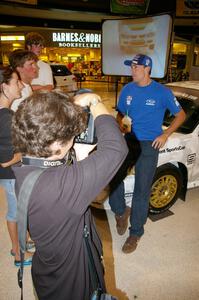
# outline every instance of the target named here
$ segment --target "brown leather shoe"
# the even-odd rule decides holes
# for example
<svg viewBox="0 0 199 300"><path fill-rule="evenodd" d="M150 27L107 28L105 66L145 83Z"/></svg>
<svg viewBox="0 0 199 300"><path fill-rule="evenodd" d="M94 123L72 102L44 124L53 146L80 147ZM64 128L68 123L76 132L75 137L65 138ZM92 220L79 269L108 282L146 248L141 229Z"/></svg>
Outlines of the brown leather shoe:
<svg viewBox="0 0 199 300"><path fill-rule="evenodd" d="M128 219L130 215L131 209L131 208L127 206L123 215L122 216L116 215L115 214L116 224L116 228L119 235L123 235L126 231L128 226Z"/></svg>
<svg viewBox="0 0 199 300"><path fill-rule="evenodd" d="M139 237L132 235L128 237L124 244L122 248L122 251L126 254L130 253L136 250L138 243L140 239Z"/></svg>

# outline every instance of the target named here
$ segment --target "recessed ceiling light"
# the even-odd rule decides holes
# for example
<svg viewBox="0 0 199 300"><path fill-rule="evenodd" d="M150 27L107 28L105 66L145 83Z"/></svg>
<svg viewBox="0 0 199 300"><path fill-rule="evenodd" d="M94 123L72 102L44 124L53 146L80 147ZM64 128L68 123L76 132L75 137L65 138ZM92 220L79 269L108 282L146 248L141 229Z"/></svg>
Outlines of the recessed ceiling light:
<svg viewBox="0 0 199 300"><path fill-rule="evenodd" d="M0 28L15 28L17 26L7 25L0 25Z"/></svg>

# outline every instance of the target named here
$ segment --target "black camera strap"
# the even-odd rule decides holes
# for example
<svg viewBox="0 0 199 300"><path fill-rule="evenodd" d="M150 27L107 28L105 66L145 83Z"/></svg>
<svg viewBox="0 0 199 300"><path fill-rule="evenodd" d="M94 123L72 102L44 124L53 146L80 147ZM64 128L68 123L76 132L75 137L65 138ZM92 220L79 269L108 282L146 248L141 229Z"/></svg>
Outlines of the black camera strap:
<svg viewBox="0 0 199 300"><path fill-rule="evenodd" d="M66 163L66 159L65 158L58 160L51 160L40 158L31 157L23 156L22 159L22 164L25 165L31 165L36 167L45 168L53 167L62 165Z"/></svg>
<svg viewBox="0 0 199 300"><path fill-rule="evenodd" d="M22 160L21 161L23 165L35 166L36 167L42 168L57 167L61 165L67 164L68 165L72 164L76 159L76 154L74 149L72 147L64 158L55 160L51 160L43 158L38 157L22 156Z"/></svg>
<svg viewBox="0 0 199 300"><path fill-rule="evenodd" d="M92 287L94 291L92 297L92 299L99 299L99 298L103 291L101 286L97 270L95 264L91 248L89 242L89 236L90 234L87 226L85 223L84 228L84 232L83 234L87 251L88 257L88 262L91 279L91 281Z"/></svg>
<svg viewBox="0 0 199 300"><path fill-rule="evenodd" d="M118 299L113 296L104 292L102 287L100 281L94 259L89 241L89 238L90 234L88 228L88 227L84 222L84 230L83 234L87 252L88 256L88 263L91 281L91 283L93 290L92 297L91 295L91 300L116 300Z"/></svg>
<svg viewBox="0 0 199 300"><path fill-rule="evenodd" d="M18 218L18 223L17 221L18 229L18 234L20 249L20 257L21 263L20 267L18 271L18 284L21 289L21 300L23 300L23 281L24 257L26 250L26 240L27 224L28 214L27 213L30 196L32 192L34 186L36 182L39 177L45 170L40 168L33 171L27 175L22 184L19 192L17 208Z"/></svg>

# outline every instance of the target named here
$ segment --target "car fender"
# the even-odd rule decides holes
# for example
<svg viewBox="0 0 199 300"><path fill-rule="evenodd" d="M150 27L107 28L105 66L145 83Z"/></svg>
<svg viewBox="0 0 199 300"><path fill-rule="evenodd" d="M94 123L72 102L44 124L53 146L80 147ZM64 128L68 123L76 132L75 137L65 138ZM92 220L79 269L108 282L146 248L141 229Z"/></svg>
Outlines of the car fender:
<svg viewBox="0 0 199 300"><path fill-rule="evenodd" d="M158 167L167 163L171 163L175 165L177 167L181 166L181 170L183 170L183 173L186 173L187 180L188 182L192 182L192 171L194 167L194 161L191 161L191 157L195 156L197 147L197 139L194 133L189 134L185 135L181 133L173 133L171 137L168 140L164 147L160 149L158 163Z"/></svg>

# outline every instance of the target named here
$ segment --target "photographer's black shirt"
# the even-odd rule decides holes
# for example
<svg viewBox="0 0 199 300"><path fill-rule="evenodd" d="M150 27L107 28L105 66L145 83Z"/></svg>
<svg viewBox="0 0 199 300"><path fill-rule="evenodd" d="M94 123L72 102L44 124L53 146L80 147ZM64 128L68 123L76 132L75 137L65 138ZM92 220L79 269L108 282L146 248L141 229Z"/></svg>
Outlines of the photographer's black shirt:
<svg viewBox="0 0 199 300"><path fill-rule="evenodd" d="M128 152L126 143L119 129L117 122L112 116L107 115L103 115L96 118L95 123L98 142L97 149L86 158L71 165L61 165L57 167L48 167L45 172L41 174L38 181L34 187L31 195L28 210L29 227L30 235L36 246L36 251L33 258L32 267L32 274L34 286L40 300L89 300L93 291L89 271L88 260L88 256L83 237L84 224L86 223L90 232L90 243L99 277L102 286L105 291L105 287L103 273L100 257L102 253L102 246L95 227L90 211L89 206L95 198L110 181L120 167ZM19 189L26 175L36 168L29 166L13 167L16 178L16 194L18 195Z"/></svg>

